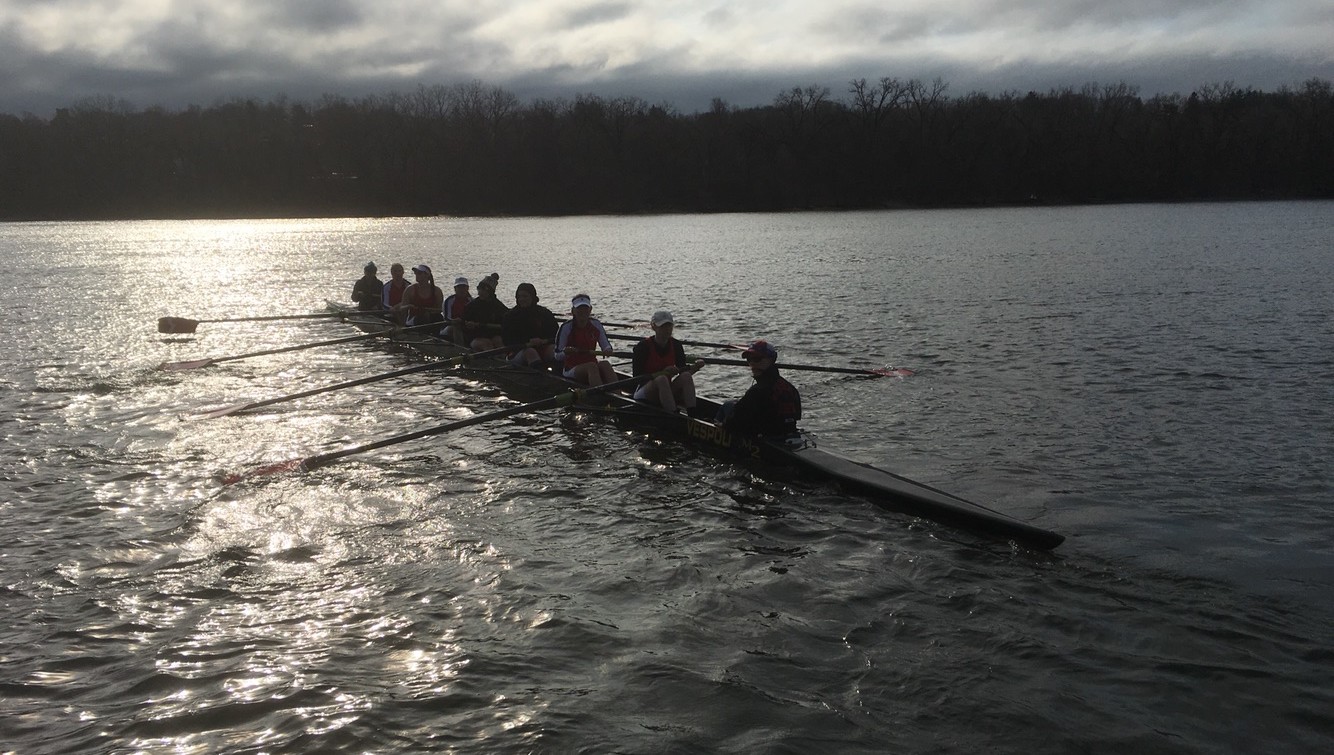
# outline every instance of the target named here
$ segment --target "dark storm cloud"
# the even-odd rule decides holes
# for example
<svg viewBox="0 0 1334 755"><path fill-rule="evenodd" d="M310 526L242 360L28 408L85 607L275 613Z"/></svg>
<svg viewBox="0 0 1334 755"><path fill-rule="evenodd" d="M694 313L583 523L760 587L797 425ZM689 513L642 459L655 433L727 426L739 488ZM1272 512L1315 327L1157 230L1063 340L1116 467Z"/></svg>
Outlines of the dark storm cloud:
<svg viewBox="0 0 1334 755"><path fill-rule="evenodd" d="M271 13L274 20L282 26L319 32L328 32L360 25L364 20L364 15L353 0L318 0L318 2L281 2L272 4L267 10Z"/></svg>

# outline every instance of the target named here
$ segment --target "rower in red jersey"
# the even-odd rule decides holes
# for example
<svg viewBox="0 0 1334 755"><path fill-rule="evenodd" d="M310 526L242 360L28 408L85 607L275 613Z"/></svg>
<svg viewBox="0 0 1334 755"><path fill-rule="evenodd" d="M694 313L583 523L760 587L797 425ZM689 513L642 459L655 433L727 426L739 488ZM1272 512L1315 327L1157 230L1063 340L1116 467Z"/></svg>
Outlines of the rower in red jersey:
<svg viewBox="0 0 1334 755"><path fill-rule="evenodd" d="M442 308L444 300L444 295L441 289L435 285L431 269L426 264L419 264L413 268L416 281L405 289L399 305L400 310L406 310L406 324L412 326L443 322Z"/></svg>
<svg viewBox="0 0 1334 755"><path fill-rule="evenodd" d="M382 291L382 308L388 310L396 308L401 302L403 294L409 284L405 278L405 270L401 263L393 263L390 269L391 279L384 284Z"/></svg>
<svg viewBox="0 0 1334 755"><path fill-rule="evenodd" d="M658 374L652 379L640 384L634 395L635 399L658 404L667 411L674 412L679 409L694 417L696 413L696 396L693 374L704 366L702 359L688 365L682 344L673 337L674 327L674 317L670 311L662 310L654 313L650 321L654 334L636 344L633 350L632 372L634 376Z"/></svg>
<svg viewBox="0 0 1334 755"><path fill-rule="evenodd" d="M573 297L571 304L572 319L562 324L557 333L556 344L556 359L563 361L563 373L565 377L593 386L614 382L617 378L610 363L598 356L611 356L613 351L601 322L592 317L591 300L587 294L580 293Z"/></svg>

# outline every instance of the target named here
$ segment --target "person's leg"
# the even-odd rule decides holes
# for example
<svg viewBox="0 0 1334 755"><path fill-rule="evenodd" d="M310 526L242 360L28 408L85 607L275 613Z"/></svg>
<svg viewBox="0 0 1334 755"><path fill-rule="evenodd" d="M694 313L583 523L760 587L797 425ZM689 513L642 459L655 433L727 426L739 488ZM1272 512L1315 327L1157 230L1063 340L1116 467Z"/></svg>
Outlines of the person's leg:
<svg viewBox="0 0 1334 755"><path fill-rule="evenodd" d="M677 409L677 404L673 392L671 380L665 375L658 375L651 381L656 399L663 409L669 412L675 412Z"/></svg>
<svg viewBox="0 0 1334 755"><path fill-rule="evenodd" d="M684 372L677 375L672 382L673 392L678 404L689 413L696 407L696 394L693 379L693 374L689 372Z"/></svg>
<svg viewBox="0 0 1334 755"><path fill-rule="evenodd" d="M591 362L578 365L574 370L575 379L591 387L596 387L603 384L601 373L596 362Z"/></svg>

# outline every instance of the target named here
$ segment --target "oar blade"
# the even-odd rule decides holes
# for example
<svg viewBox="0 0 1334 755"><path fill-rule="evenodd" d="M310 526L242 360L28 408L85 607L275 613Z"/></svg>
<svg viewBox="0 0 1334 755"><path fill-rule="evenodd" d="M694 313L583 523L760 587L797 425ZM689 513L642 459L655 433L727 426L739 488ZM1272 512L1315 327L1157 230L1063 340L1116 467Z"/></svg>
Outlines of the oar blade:
<svg viewBox="0 0 1334 755"><path fill-rule="evenodd" d="M183 333L195 333L199 324L199 321L187 318L173 317L162 317L158 319L158 333L165 333L179 334Z"/></svg>
<svg viewBox="0 0 1334 755"><path fill-rule="evenodd" d="M907 368L881 368L868 371L874 374L887 377L897 377L901 378L913 376L916 373L912 370Z"/></svg>
<svg viewBox="0 0 1334 755"><path fill-rule="evenodd" d="M244 481L261 477L273 476L301 470L306 459L293 459L268 465L246 472L234 473L221 477L220 481L225 487Z"/></svg>
<svg viewBox="0 0 1334 755"><path fill-rule="evenodd" d="M176 362L166 362L159 365L157 369L161 371L180 371L197 369L209 366L213 364L215 360L211 358Z"/></svg>

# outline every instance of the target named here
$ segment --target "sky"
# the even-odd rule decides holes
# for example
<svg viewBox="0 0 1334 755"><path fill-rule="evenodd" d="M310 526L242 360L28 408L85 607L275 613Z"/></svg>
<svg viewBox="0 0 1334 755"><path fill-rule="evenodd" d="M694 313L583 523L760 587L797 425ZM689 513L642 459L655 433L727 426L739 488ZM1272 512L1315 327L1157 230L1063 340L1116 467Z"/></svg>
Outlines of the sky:
<svg viewBox="0 0 1334 755"><path fill-rule="evenodd" d="M124 101L137 110L158 105L172 110L242 98L318 101L325 93L351 98L476 81L502 87L524 102L589 94L636 97L687 113L706 110L715 97L742 108L766 104L792 87L827 86L833 99L846 99L849 80L890 78L946 81L949 94L1025 92L1125 82L1145 96L1189 92L1225 82L1270 91L1314 78L1334 81L1334 0L162 0L0 0L0 113L50 115L55 109L91 99Z"/></svg>

